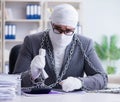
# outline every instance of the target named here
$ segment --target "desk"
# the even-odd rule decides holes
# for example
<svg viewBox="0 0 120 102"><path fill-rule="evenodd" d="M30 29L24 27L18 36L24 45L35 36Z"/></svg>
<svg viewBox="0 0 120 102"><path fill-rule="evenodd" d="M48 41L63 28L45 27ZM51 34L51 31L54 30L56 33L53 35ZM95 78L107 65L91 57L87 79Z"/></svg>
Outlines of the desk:
<svg viewBox="0 0 120 102"><path fill-rule="evenodd" d="M4 101L7 102L120 102L120 94L116 94L100 93L81 93L83 94L79 93L66 93L62 94L44 94L37 96L39 95L35 96L29 96L31 97L26 96L18 96L14 99L10 101Z"/></svg>

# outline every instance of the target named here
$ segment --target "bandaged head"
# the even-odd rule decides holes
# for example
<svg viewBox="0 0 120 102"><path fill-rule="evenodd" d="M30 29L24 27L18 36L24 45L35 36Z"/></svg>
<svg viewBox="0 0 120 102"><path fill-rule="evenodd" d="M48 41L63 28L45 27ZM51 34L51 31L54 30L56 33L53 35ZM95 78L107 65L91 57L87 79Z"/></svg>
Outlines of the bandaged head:
<svg viewBox="0 0 120 102"><path fill-rule="evenodd" d="M51 15L51 22L55 24L62 25L70 26L71 27L75 28L77 24L78 20L78 14L75 8L72 6L68 4L63 4L56 6L54 9L52 14Z"/></svg>
<svg viewBox="0 0 120 102"><path fill-rule="evenodd" d="M55 64L56 72L58 73L60 72L60 68L61 68L64 56L65 50L67 46L68 45L69 45L73 38L74 33L70 36L69 36L66 34L62 32L62 34L57 34L53 29L52 23L53 24L58 25L68 26L72 28L75 28L77 24L78 20L78 14L74 7L70 6L72 5L66 4L62 4L57 6L54 8L52 15L51 13L51 22L52 24L50 24L50 30L49 34L53 47L54 54L55 60Z"/></svg>
<svg viewBox="0 0 120 102"><path fill-rule="evenodd" d="M72 6L68 4L61 4L57 6L54 8L52 15L51 13L51 22L57 25L62 25L69 26L73 28L75 28L77 24L78 20L78 14L75 8ZM64 34L55 34L55 32L53 32L53 28L50 23L50 31L49 35L53 45L54 49L59 48L63 48L61 47L65 48L71 41L73 37L73 34L72 36L68 36Z"/></svg>

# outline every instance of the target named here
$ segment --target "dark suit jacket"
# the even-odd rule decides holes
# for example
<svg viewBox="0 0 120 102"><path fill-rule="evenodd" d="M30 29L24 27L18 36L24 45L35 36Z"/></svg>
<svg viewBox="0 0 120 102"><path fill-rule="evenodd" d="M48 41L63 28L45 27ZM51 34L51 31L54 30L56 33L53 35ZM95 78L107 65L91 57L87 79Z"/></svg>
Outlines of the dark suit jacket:
<svg viewBox="0 0 120 102"><path fill-rule="evenodd" d="M85 52L85 53L94 67L93 69L88 63L83 55L82 51L81 50L80 45L78 41L77 42L75 46L75 50L73 53L72 59L71 59L69 67L66 73L63 77L62 79L66 79L67 77L71 76L79 78L82 81L83 87L81 88L89 90L101 89L105 87L107 83L107 76L102 67L98 57L95 51L92 40L88 38L79 35L75 35L75 37L78 37L82 44L83 48ZM16 63L14 73L19 73L24 72L30 69L30 64L33 58L37 55L38 55L40 46L41 44L41 38L44 34L44 32L42 32L40 33L28 36L25 38L24 43L22 46L21 50ZM44 47L46 50L46 61L45 70L49 76L49 77L45 82L48 86L56 81L56 76L51 64L50 60L50 56L48 54L48 49L45 47ZM22 86L26 87L31 86L33 85L30 79L30 75L28 73L29 71L23 74L22 75ZM70 49L72 42L68 45L66 49L65 54L63 65L63 67L65 63L68 56L68 53ZM52 48L51 40L50 42L51 49L53 52L53 46ZM63 68L62 66L61 71L62 73ZM85 76L84 77L84 72L87 75ZM50 32L47 32L47 36L48 34ZM48 46L46 44L45 42L45 46ZM59 88L61 87L56 87Z"/></svg>

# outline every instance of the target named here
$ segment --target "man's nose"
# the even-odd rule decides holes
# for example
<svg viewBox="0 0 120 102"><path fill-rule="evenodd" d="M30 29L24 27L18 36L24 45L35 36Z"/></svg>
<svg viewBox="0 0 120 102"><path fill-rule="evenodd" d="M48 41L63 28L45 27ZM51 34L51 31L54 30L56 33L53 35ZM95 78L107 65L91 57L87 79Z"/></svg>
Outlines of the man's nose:
<svg viewBox="0 0 120 102"><path fill-rule="evenodd" d="M65 34L64 30L63 32L62 30L61 34Z"/></svg>

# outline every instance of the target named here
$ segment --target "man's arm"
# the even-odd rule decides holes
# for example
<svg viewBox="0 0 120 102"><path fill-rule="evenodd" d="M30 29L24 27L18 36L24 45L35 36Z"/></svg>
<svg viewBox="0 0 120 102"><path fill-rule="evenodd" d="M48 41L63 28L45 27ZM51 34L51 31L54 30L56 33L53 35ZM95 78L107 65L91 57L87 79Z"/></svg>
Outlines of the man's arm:
<svg viewBox="0 0 120 102"><path fill-rule="evenodd" d="M23 43L18 57L16 62L15 67L13 74L23 73L21 75L21 80L22 78L21 82L23 88L23 85L25 87L33 85L32 84L30 73L29 69L30 71L30 64L33 57L32 53L32 49L29 37L27 36L24 41L24 43Z"/></svg>
<svg viewBox="0 0 120 102"><path fill-rule="evenodd" d="M102 89L102 88L106 87L107 82L108 80L107 75L103 69L103 68L97 55L94 48L92 40L89 40L89 41L86 47L85 52L85 53L87 57L85 59L85 65L84 63L85 67L84 65L86 75L88 76L84 78L80 78L80 79L82 82L83 89L90 90Z"/></svg>

